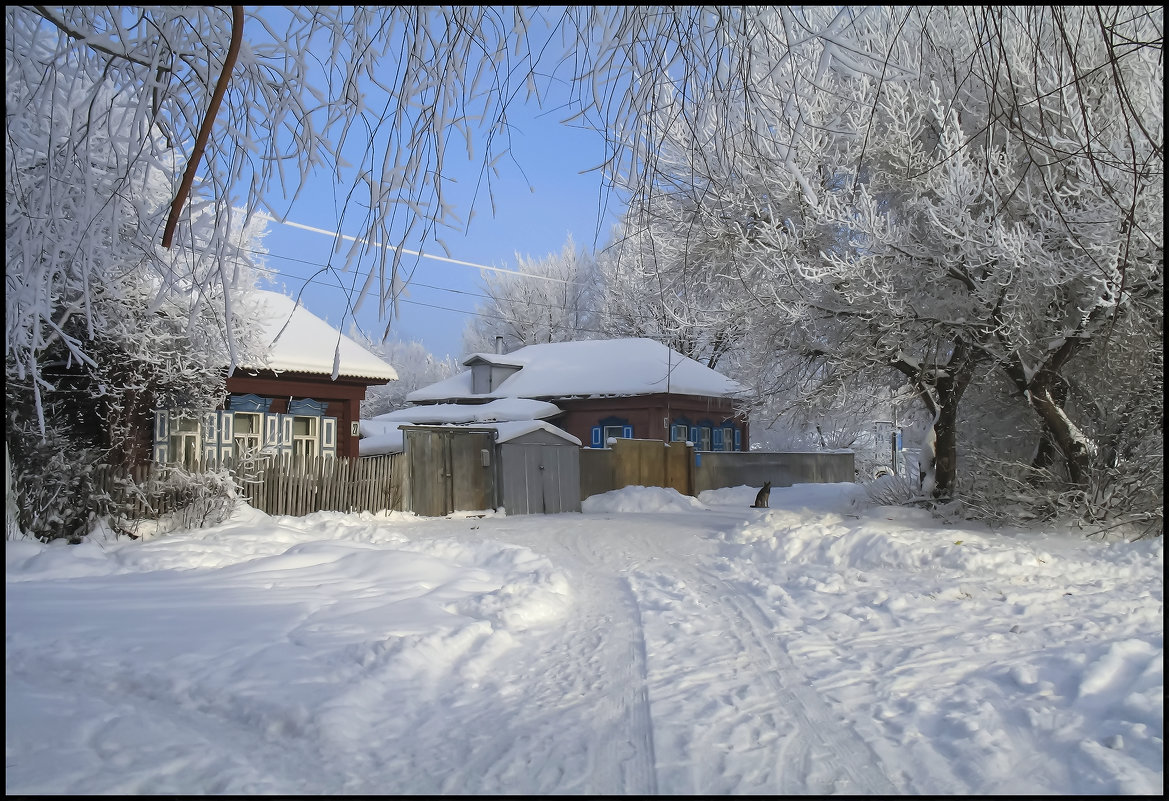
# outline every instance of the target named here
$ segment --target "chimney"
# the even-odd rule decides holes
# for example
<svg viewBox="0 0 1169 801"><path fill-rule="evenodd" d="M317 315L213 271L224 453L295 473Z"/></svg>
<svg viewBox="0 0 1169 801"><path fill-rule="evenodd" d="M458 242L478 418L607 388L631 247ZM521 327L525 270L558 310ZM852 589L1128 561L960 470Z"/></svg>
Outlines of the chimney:
<svg viewBox="0 0 1169 801"><path fill-rule="evenodd" d="M504 346L504 337L501 335L497 335L495 339L495 353L501 355L505 353Z"/></svg>

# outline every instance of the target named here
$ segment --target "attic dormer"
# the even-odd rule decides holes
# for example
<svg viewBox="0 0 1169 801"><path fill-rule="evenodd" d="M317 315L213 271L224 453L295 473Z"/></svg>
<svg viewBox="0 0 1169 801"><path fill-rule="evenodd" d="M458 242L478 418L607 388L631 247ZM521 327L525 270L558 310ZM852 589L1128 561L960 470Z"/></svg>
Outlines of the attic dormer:
<svg viewBox="0 0 1169 801"><path fill-rule="evenodd" d="M481 395L496 392L504 382L523 367L523 363L495 354L473 354L462 363L471 368L472 378L472 394Z"/></svg>

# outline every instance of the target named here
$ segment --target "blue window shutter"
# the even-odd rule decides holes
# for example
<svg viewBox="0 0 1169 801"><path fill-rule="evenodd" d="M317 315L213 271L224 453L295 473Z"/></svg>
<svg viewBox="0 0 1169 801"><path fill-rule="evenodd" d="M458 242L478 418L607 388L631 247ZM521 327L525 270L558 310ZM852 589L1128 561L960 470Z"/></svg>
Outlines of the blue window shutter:
<svg viewBox="0 0 1169 801"><path fill-rule="evenodd" d="M228 407L231 411L254 412L268 412L272 402L272 398L265 398L252 394L245 394L243 395L233 395L228 398Z"/></svg>
<svg viewBox="0 0 1169 801"><path fill-rule="evenodd" d="M713 432L713 449L720 452L723 448L723 443L722 428L715 428Z"/></svg>
<svg viewBox="0 0 1169 801"><path fill-rule="evenodd" d="M295 399L290 401L288 407L288 413L292 415L303 416L323 416L327 408L327 402L323 401L319 401L309 398L303 399Z"/></svg>
<svg viewBox="0 0 1169 801"><path fill-rule="evenodd" d="M596 448L602 447L602 430L600 426L594 426L591 430L591 447Z"/></svg>
<svg viewBox="0 0 1169 801"><path fill-rule="evenodd" d="M690 426L690 441L692 442L697 446L699 442L699 430L697 426Z"/></svg>
<svg viewBox="0 0 1169 801"><path fill-rule="evenodd" d="M625 425L622 430L622 434L623 438L633 438L633 427L630 425Z"/></svg>
<svg viewBox="0 0 1169 801"><path fill-rule="evenodd" d="M741 434L740 430L736 428L734 431L734 447L735 451L741 451Z"/></svg>

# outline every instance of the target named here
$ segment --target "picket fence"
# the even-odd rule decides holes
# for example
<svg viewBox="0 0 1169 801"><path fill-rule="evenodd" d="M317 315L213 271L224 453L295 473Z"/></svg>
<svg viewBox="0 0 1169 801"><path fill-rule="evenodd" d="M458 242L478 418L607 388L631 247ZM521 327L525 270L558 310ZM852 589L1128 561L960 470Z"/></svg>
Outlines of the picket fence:
<svg viewBox="0 0 1169 801"><path fill-rule="evenodd" d="M212 512L199 500L209 494L198 489L224 480L224 470L233 477L243 496L252 507L269 514L299 516L318 511L376 512L403 508L405 485L405 462L401 453L368 458L320 457L308 459L272 455L261 460L251 460L237 464L227 459L214 470L205 465L183 475L173 467L153 464L137 466L130 476L107 466L99 467L94 477L96 487L110 494L132 519L153 519L178 514L190 519L185 523L197 525Z"/></svg>

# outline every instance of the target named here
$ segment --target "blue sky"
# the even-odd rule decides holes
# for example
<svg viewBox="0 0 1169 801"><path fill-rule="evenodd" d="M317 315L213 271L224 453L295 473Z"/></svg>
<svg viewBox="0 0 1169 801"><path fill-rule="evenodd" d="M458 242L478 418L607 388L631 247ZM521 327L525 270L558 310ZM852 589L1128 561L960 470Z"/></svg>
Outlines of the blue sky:
<svg viewBox="0 0 1169 801"><path fill-rule="evenodd" d="M570 233L578 248L591 250L606 245L609 229L620 209L612 208L602 216L598 206L604 202L601 173L592 169L603 159L604 146L600 135L562 124L557 112L543 113L527 107L508 113L514 125L511 148L514 159L501 159L498 178L494 180L495 212L482 192L468 227L440 232L451 259L503 269L516 269L516 253L533 258L560 252ZM485 299L481 295L481 269L431 258L406 256L403 265L413 274L388 336L420 341L437 357L462 355L462 331L470 313ZM333 237L273 222L265 241L268 268L278 271L285 292L294 296L304 285L303 301L309 310L349 333L352 320L341 321L345 312L347 291L357 280L353 273L321 278L306 285L304 280L328 263ZM348 186L334 187L331 178L315 178L309 190L302 194L286 219L300 225L330 231L337 230L337 210L334 192L343 193ZM464 148L452 147L447 154L449 173L457 179L458 213L466 221L469 210L462 196L469 194L479 174L481 163L468 161ZM355 318L364 334L380 338L387 324L378 320L375 298L370 298ZM407 248L438 256L448 256L437 242L407 242ZM370 256L360 262L363 275L374 259ZM360 236L360 230L342 230L343 235ZM333 263L344 264L344 250Z"/></svg>

